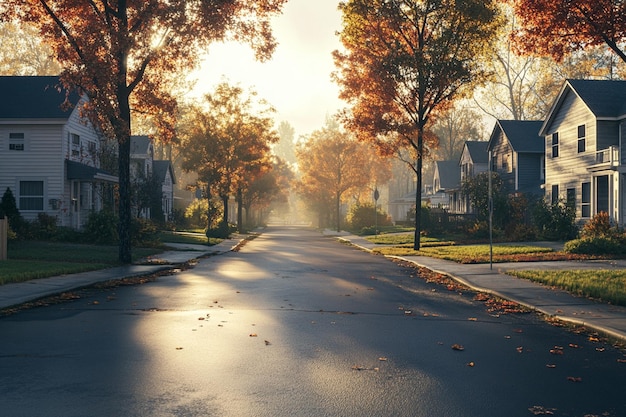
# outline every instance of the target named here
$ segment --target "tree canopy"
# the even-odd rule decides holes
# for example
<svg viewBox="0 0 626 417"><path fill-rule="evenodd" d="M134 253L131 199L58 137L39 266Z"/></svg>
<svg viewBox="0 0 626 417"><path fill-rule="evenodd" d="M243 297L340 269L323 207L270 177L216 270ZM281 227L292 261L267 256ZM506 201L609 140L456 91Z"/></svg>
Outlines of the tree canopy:
<svg viewBox="0 0 626 417"><path fill-rule="evenodd" d="M416 206L421 206L422 162L426 129L438 112L444 109L463 92L463 88L484 78L480 57L500 26L498 4L494 1L470 0L463 1L447 0L352 0L339 3L343 16L343 27L339 35L345 51L334 51L334 57L338 72L335 76L341 88L340 96L351 106L343 115L343 121L347 128L357 133L361 139L374 141L384 153L391 154L403 148L413 148L416 159L411 165L417 175L416 194ZM416 216L415 249L419 249L420 217Z"/></svg>
<svg viewBox="0 0 626 417"><path fill-rule="evenodd" d="M206 195L209 200L214 195L221 197L224 207L224 215L221 227L227 228L228 217L228 201L230 196L247 188L252 180L269 162L270 145L279 139L273 128L273 108L262 100L254 101L255 92L246 93L241 87L224 82L215 87L215 92L205 95L204 106L196 106L192 111L188 125L188 131L183 134L183 169L197 172L199 181L206 186Z"/></svg>
<svg viewBox="0 0 626 417"><path fill-rule="evenodd" d="M625 43L626 39L626 2L611 0L571 0L565 1L543 0L510 0L514 6L521 28L514 32L513 36L517 44L522 51L533 54L546 54L560 60L569 53L589 47L605 44L624 61L626 61Z"/></svg>
<svg viewBox="0 0 626 417"><path fill-rule="evenodd" d="M50 45L63 68L62 79L67 88L76 88L90 98L84 110L99 131L119 143L119 210L120 262L131 262L130 223L131 218L130 177L130 154L131 110L153 115L163 138L173 137L176 99L168 90L169 83L175 75L196 65L201 51L211 42L231 38L249 43L254 49L259 59L268 58L276 45L271 33L269 20L272 15L279 13L285 0L118 0L104 1L82 0L4 0L0 6L0 20L29 22L35 26L46 43Z"/></svg>

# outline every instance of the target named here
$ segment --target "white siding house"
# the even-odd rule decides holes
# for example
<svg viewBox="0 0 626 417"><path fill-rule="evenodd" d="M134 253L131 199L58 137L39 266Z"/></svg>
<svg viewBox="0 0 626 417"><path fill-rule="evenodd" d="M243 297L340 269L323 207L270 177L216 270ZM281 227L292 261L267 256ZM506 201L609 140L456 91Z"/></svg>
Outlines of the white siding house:
<svg viewBox="0 0 626 417"><path fill-rule="evenodd" d="M79 109L80 97L75 94L66 95L57 77L21 76L0 76L0 86L4 99L0 103L0 196L9 187L14 195L21 214L26 220L35 220L40 212L57 218L58 225L81 229L90 211L101 209L103 205L102 184L106 182L117 182L117 178L100 169L98 157L101 139L88 121L81 118Z"/></svg>
<svg viewBox="0 0 626 417"><path fill-rule="evenodd" d="M606 212L617 225L626 226L626 200L625 195L626 155L624 151L626 144L626 81L592 80L567 80L562 87L551 108L541 128L540 134L545 137L546 155L546 197L553 202L561 200L575 207L577 220L583 223L599 212Z"/></svg>

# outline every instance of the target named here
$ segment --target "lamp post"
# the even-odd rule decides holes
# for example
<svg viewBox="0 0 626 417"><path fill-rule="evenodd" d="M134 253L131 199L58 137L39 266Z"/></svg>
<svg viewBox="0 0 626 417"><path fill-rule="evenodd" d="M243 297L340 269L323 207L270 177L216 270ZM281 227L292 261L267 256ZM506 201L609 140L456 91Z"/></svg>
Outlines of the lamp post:
<svg viewBox="0 0 626 417"><path fill-rule="evenodd" d="M379 192L377 188L378 187L375 187L373 195L374 199L374 208L375 228L375 235L379 234L378 233L377 224L377 201L379 198Z"/></svg>
<svg viewBox="0 0 626 417"><path fill-rule="evenodd" d="M492 235L493 225L493 208L492 185L492 151L487 151L489 152L488 165L488 200L489 222L489 235L490 257L490 269L493 269L493 239Z"/></svg>

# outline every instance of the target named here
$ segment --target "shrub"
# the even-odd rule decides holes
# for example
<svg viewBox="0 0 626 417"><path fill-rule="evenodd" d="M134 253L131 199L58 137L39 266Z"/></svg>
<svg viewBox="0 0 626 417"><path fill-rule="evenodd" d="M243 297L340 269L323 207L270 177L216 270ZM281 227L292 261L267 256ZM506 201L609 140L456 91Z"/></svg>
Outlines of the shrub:
<svg viewBox="0 0 626 417"><path fill-rule="evenodd" d="M556 241L563 241L573 239L578 236L578 228L575 222L575 212L573 208L561 202L553 204L549 204L543 201L536 205L533 211L533 220L538 232L540 238Z"/></svg>
<svg viewBox="0 0 626 417"><path fill-rule="evenodd" d="M350 210L347 216L347 220L349 227L353 230L361 230L364 228L373 228L383 226L389 226L393 224L390 217L377 206L376 213L375 212L374 205L370 203L361 203L353 206Z"/></svg>
<svg viewBox="0 0 626 417"><path fill-rule="evenodd" d="M223 222L220 222L219 226L207 229L206 234L207 238L213 238L228 239L233 231L236 230L236 226L233 226Z"/></svg>
<svg viewBox="0 0 626 417"><path fill-rule="evenodd" d="M596 237L614 238L619 235L619 230L611 224L610 218L607 212L600 212L593 216L583 227L581 231L581 238L598 238Z"/></svg>
<svg viewBox="0 0 626 417"><path fill-rule="evenodd" d="M626 246L623 240L614 239L605 237L585 237L583 238L569 241L565 243L564 248L565 252L577 254L602 255L609 255L624 254L626 251Z"/></svg>
<svg viewBox="0 0 626 417"><path fill-rule="evenodd" d="M39 213L36 221L31 225L32 237L36 239L47 240L54 238L56 235L58 230L57 223L57 217L48 215L45 213Z"/></svg>
<svg viewBox="0 0 626 417"><path fill-rule="evenodd" d="M23 233L28 226L22 217L17 207L16 200L10 188L7 188L4 193L0 202L0 215L8 217L8 222L10 227L13 231L19 235Z"/></svg>
<svg viewBox="0 0 626 417"><path fill-rule="evenodd" d="M136 246L150 247L159 245L160 243L158 237L158 230L154 222L150 219L138 218L133 218L131 225L131 243Z"/></svg>
<svg viewBox="0 0 626 417"><path fill-rule="evenodd" d="M92 212L89 216L84 228L84 236L88 242L98 244L116 244L118 241L118 233L117 229L118 223L118 218L113 212L106 210L98 212Z"/></svg>

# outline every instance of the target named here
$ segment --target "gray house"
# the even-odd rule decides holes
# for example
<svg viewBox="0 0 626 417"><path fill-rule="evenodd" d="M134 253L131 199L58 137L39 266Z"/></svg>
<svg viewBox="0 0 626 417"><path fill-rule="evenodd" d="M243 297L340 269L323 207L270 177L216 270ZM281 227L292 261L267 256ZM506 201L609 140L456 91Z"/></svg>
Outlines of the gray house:
<svg viewBox="0 0 626 417"><path fill-rule="evenodd" d="M131 177L135 181L141 182L153 175L160 185L161 197L161 209L165 219L168 220L172 218L174 201L174 185L176 182L172 165L169 160L154 160L154 146L151 138L144 135L131 136ZM150 212L150 209L144 208L140 214L141 217L148 218L153 218L155 214Z"/></svg>
<svg viewBox="0 0 626 417"><path fill-rule="evenodd" d="M460 183L461 173L458 161L436 161L433 179L433 189L434 197L431 201L431 207L438 207L445 208L452 212L458 212L461 203L460 192ZM433 204L433 201L446 201L443 203ZM442 196L439 198L436 196Z"/></svg>
<svg viewBox="0 0 626 417"><path fill-rule="evenodd" d="M488 171L488 153L487 149L488 143L487 141L465 141L460 160L460 176L461 184L467 179L472 178L481 173ZM468 196L462 195L457 213L464 214L473 212Z"/></svg>
<svg viewBox="0 0 626 417"><path fill-rule="evenodd" d="M622 226L626 225L626 211L625 186L626 162L624 150L626 140L626 81L592 80L567 80L562 87L551 108L540 130L540 135L545 136L546 156L546 197L554 202L561 200L575 207L577 220L583 222L600 212L607 212L615 223Z"/></svg>
<svg viewBox="0 0 626 417"><path fill-rule="evenodd" d="M106 183L116 183L118 178L100 168L99 153L102 139L88 121L81 117L79 108L82 98L76 94L67 95L56 76L2 76L0 80L0 89L5 99L0 102L0 197L8 187L13 193L22 216L27 220L35 220L40 213L55 217L59 225L80 229L84 224L90 212L102 209L106 191L112 187L102 187Z"/></svg>
<svg viewBox="0 0 626 417"><path fill-rule="evenodd" d="M543 195L543 187L545 176L544 168L545 158L545 147L544 138L539 133L543 121L497 120L489 140L487 151L491 153L491 169L502 177L510 193L521 193L538 195Z"/></svg>

